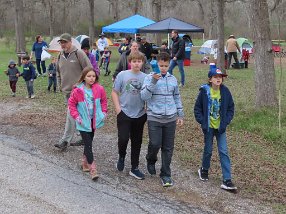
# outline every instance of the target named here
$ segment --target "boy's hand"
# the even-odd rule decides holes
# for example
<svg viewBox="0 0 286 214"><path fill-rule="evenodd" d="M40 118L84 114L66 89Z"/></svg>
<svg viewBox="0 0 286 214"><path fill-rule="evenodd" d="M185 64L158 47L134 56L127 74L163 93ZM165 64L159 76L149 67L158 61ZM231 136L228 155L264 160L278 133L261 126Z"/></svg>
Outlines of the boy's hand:
<svg viewBox="0 0 286 214"><path fill-rule="evenodd" d="M177 124L178 126L182 126L183 124L183 119L182 118L178 118L177 120Z"/></svg>
<svg viewBox="0 0 286 214"><path fill-rule="evenodd" d="M154 73L152 77L157 80L159 80L161 76L161 74Z"/></svg>

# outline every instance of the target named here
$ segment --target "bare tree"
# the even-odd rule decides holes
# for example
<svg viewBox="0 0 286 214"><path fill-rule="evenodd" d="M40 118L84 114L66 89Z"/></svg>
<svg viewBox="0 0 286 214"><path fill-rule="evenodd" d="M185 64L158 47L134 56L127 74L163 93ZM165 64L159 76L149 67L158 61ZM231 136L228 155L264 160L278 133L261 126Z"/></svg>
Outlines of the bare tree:
<svg viewBox="0 0 286 214"><path fill-rule="evenodd" d="M217 0L217 22L218 42L218 59L217 63L219 68L223 71L225 71L224 60L224 8L225 4L224 0Z"/></svg>
<svg viewBox="0 0 286 214"><path fill-rule="evenodd" d="M95 30L94 14L94 0L88 0L90 9L89 15L90 13L89 22L89 33L90 41L89 39L91 46L93 42L94 42Z"/></svg>
<svg viewBox="0 0 286 214"><path fill-rule="evenodd" d="M270 26L268 8L267 0L253 0L249 2L250 15L252 13L251 22L251 26L253 30L254 46L255 54L254 52L255 62L255 80L256 102L256 107L273 106L277 105L276 86L275 76L274 63L270 33Z"/></svg>
<svg viewBox="0 0 286 214"><path fill-rule="evenodd" d="M15 23L16 41L16 51L19 52L25 52L26 50L25 45L24 28L24 22L23 18L24 12L23 0L14 0L15 16Z"/></svg>

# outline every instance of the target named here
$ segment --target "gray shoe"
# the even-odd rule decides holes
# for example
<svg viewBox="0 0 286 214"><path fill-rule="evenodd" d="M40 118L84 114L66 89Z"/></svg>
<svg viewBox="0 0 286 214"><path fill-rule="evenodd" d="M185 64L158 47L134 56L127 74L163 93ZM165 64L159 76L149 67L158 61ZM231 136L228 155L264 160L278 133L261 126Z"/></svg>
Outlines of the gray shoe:
<svg viewBox="0 0 286 214"><path fill-rule="evenodd" d="M70 146L84 146L84 143L82 139L80 140L79 140L73 143L70 143Z"/></svg>
<svg viewBox="0 0 286 214"><path fill-rule="evenodd" d="M62 150L66 149L68 145L68 142L66 141L61 141L53 145L56 147Z"/></svg>

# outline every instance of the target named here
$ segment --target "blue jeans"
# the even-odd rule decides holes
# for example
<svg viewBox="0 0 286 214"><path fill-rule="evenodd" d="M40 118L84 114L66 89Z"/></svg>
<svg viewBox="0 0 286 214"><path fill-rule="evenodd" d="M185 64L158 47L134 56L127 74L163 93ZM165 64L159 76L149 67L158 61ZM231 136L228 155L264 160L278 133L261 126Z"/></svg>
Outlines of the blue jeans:
<svg viewBox="0 0 286 214"><path fill-rule="evenodd" d="M209 170L213 147L213 140L214 136L216 137L217 141L218 150L219 154L222 171L223 176L223 180L231 179L231 164L228 152L226 137L226 133L219 134L217 129L215 129L209 128L208 132L204 134L204 143L205 143L202 161L202 167L207 170Z"/></svg>
<svg viewBox="0 0 286 214"><path fill-rule="evenodd" d="M148 127L149 139L148 152L146 156L146 157L148 164L155 164L157 160L157 155L160 149L161 149L161 161L162 161L160 177L165 177L163 176L171 177L171 171L170 166L173 154L174 146L174 142L176 126L176 121L174 121L166 123L162 123L154 121L148 121Z"/></svg>
<svg viewBox="0 0 286 214"><path fill-rule="evenodd" d="M184 85L185 83L185 77L184 68L184 64L183 60L172 60L171 59L169 68L168 72L171 74L173 74L173 70L176 65L178 65L179 70L181 77L181 84Z"/></svg>

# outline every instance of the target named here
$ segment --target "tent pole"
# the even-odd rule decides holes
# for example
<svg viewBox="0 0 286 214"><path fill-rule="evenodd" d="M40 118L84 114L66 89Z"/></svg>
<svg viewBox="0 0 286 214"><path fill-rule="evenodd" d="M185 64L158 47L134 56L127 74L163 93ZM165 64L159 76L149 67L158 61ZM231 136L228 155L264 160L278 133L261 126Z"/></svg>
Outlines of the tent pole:
<svg viewBox="0 0 286 214"><path fill-rule="evenodd" d="M203 35L203 44L205 39L204 38L204 32Z"/></svg>
<svg viewBox="0 0 286 214"><path fill-rule="evenodd" d="M168 49L170 49L170 44L169 39L170 41L169 34L170 33L167 33L168 43Z"/></svg>
<svg viewBox="0 0 286 214"><path fill-rule="evenodd" d="M134 36L136 42L136 40L137 34L135 32Z"/></svg>

